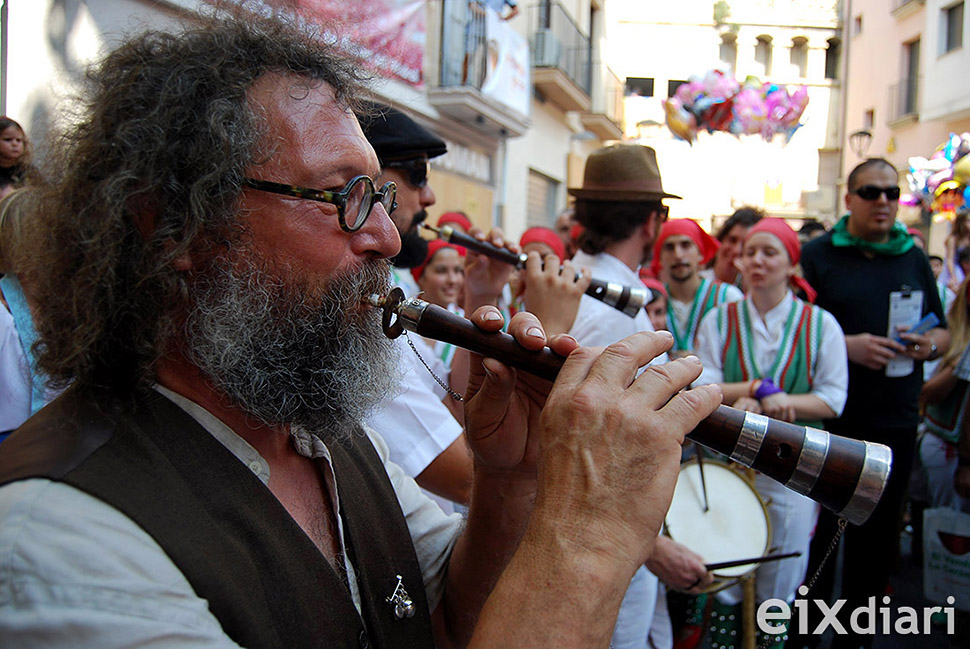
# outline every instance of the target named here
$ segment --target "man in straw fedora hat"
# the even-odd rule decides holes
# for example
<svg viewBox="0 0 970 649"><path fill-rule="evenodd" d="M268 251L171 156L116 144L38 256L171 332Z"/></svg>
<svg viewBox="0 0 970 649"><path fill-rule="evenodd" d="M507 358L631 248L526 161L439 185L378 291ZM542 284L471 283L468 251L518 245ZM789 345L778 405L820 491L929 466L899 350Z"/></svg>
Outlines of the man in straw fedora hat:
<svg viewBox="0 0 970 649"><path fill-rule="evenodd" d="M596 278L629 286L639 286L638 269L646 260L669 211L662 199L680 197L664 191L654 148L638 145L620 144L598 149L587 158L582 188L569 188L568 193L575 197L575 220L584 227L573 262L578 267L588 267ZM700 557L667 537L660 536L650 560L635 573L620 610L611 645L617 649L649 646L667 647L673 644L661 581L678 590L695 592L712 581ZM632 333L654 330L644 309L631 318L595 299L584 296L570 332L582 345L608 345ZM661 355L653 363L666 362L666 355Z"/></svg>

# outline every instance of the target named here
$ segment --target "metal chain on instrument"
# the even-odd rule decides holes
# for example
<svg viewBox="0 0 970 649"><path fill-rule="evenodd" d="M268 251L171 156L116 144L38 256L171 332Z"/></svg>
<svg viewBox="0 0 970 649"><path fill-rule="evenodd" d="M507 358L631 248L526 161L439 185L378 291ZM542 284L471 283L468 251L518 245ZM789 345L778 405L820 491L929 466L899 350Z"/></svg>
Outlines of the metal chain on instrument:
<svg viewBox="0 0 970 649"><path fill-rule="evenodd" d="M837 523L838 527L823 558L820 563L815 572L805 585L806 589L805 597L807 596L820 576L824 567L837 547L843 533L847 525L847 519L843 516L839 516ZM771 644L777 640L776 636L765 633L761 644L757 649L767 649Z"/></svg>
<svg viewBox="0 0 970 649"><path fill-rule="evenodd" d="M463 402L463 397L452 389L442 379L437 376L424 359L419 352L408 335L408 331L404 330L403 332L408 344L419 360L424 366L439 385L454 399L459 402Z"/></svg>
<svg viewBox="0 0 970 649"><path fill-rule="evenodd" d="M844 531L847 525L847 519L843 516L839 516L838 521L838 528L820 564L806 585L807 591L810 591L819 577L823 568L832 554L835 550Z"/></svg>

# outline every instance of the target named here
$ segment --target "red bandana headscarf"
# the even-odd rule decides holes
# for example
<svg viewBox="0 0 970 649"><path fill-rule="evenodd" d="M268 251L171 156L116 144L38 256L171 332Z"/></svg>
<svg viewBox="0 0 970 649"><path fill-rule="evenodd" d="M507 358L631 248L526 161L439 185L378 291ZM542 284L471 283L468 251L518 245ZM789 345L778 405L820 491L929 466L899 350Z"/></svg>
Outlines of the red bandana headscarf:
<svg viewBox="0 0 970 649"><path fill-rule="evenodd" d="M800 259L800 243L797 235L784 219L772 217L760 219L746 234L745 244L751 236L759 232L765 232L774 236L780 241L787 252L792 265L797 265ZM797 275L791 275L790 282L795 288L799 288L805 293L806 299L813 304L818 294L805 279Z"/></svg>
<svg viewBox="0 0 970 649"><path fill-rule="evenodd" d="M541 243L550 247L559 258L560 262L564 260L566 253L565 248L559 236L553 230L543 227L534 227L526 230L521 237L519 243L520 248L524 248L528 243Z"/></svg>
<svg viewBox="0 0 970 649"><path fill-rule="evenodd" d="M720 244L694 221L690 219L676 219L666 221L663 225L655 243L650 269L652 275L659 276L660 270L660 251L665 240L671 236L680 235L689 237L697 246L702 256L702 264L706 264L714 257Z"/></svg>
<svg viewBox="0 0 970 649"><path fill-rule="evenodd" d="M436 239L429 242L428 247L428 252L422 264L410 270L416 282L420 280L427 266L438 252L444 248L452 248L456 250L461 258L466 255L466 249L461 246L457 246L439 239Z"/></svg>
<svg viewBox="0 0 970 649"><path fill-rule="evenodd" d="M648 300L648 304L651 303L660 297L668 298L667 290L663 283L658 279L651 277L645 269L641 269L639 273L640 280L646 287L652 291L652 299Z"/></svg>
<svg viewBox="0 0 970 649"><path fill-rule="evenodd" d="M457 212L446 212L440 216L437 222L437 227L441 227L447 224L453 224L461 226L467 233L472 227L472 223L464 214Z"/></svg>

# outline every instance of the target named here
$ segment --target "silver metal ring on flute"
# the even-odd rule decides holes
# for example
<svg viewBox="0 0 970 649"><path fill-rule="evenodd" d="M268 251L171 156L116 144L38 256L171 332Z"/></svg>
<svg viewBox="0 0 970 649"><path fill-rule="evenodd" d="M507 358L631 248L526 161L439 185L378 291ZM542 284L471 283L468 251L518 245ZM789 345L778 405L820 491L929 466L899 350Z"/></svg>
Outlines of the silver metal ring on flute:
<svg viewBox="0 0 970 649"><path fill-rule="evenodd" d="M913 346L913 350L918 352L920 349L920 345L918 344L914 344Z"/></svg>
<svg viewBox="0 0 970 649"><path fill-rule="evenodd" d="M798 493L805 495L809 494L814 487L822 470L829 450L830 436L828 432L806 426L804 440L794 471L785 486Z"/></svg>
<svg viewBox="0 0 970 649"><path fill-rule="evenodd" d="M731 459L748 467L753 465L765 438L770 419L766 416L750 412L745 412L740 432L734 449L731 455Z"/></svg>
<svg viewBox="0 0 970 649"><path fill-rule="evenodd" d="M859 479L853 494L844 508L839 514L846 517L849 522L860 525L867 520L873 509L872 503L878 503L887 483L892 466L892 452L890 448L881 444L865 441L865 454Z"/></svg>

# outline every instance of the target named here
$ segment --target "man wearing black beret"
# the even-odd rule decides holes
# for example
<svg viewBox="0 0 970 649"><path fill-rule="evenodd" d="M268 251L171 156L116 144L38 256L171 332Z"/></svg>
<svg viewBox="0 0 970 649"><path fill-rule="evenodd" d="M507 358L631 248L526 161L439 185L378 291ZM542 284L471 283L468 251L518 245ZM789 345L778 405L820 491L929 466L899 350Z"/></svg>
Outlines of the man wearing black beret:
<svg viewBox="0 0 970 649"><path fill-rule="evenodd" d="M403 269L416 267L423 262L427 252L427 241L418 234L418 225L427 218L427 208L436 202L435 195L428 182L429 160L446 153L447 147L445 142L402 112L389 106L372 104L359 117L364 134L377 154L382 170L377 182L382 183L394 181L398 189L397 198L398 206L391 217L401 236L402 244L400 253L392 259L394 267ZM394 273L398 276L408 275L404 273Z"/></svg>

